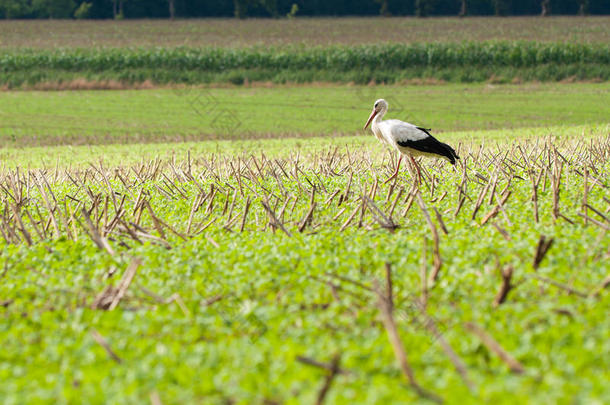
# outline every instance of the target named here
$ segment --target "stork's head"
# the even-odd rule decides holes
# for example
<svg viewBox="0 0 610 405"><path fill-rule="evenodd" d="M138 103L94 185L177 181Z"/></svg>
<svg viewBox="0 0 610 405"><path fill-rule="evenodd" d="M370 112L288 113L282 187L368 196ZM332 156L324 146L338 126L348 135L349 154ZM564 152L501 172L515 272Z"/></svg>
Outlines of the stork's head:
<svg viewBox="0 0 610 405"><path fill-rule="evenodd" d="M375 103L372 111L364 127L365 131L369 125L374 118L378 115L380 114L382 116L384 115L388 108L388 103L383 99L378 99Z"/></svg>

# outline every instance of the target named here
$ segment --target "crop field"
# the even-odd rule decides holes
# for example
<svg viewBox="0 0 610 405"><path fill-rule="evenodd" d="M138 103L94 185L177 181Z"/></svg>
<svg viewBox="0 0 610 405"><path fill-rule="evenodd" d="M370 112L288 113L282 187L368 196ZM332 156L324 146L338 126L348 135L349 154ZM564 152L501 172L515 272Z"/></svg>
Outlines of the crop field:
<svg viewBox="0 0 610 405"><path fill-rule="evenodd" d="M500 40L512 41L536 39L545 42L590 43L606 43L610 34L610 17L604 16L586 17L515 17L507 18L481 17L457 19L453 18L341 18L337 19L321 18L300 18L289 20L249 19L244 21L231 19L212 19L168 21L164 20L114 21L0 21L0 48L62 48L185 47L247 47L257 45L271 45L280 46L292 44L315 45L355 45L385 43L450 42Z"/></svg>
<svg viewBox="0 0 610 405"><path fill-rule="evenodd" d="M610 76L609 17L557 18L370 18L270 20L98 21L0 21L0 404L276 404L529 403L610 404L610 235ZM410 160L404 158L398 176L388 182L399 157L362 128L375 98L389 101L388 116L432 128L432 134L457 149L457 164L420 157L421 179Z"/></svg>
<svg viewBox="0 0 610 405"><path fill-rule="evenodd" d="M610 79L610 46L606 43L550 43L535 41L475 41L456 43L423 43L407 44L393 43L353 46L306 47L302 46L230 48L194 48L190 47L168 48L67 49L41 50L24 49L0 51L0 86L6 89L27 88L38 85L49 88L65 88L65 82L80 81L92 83L118 82L126 86L159 85L225 83L240 85L253 82L290 83L312 83L317 82L363 84L381 83L386 84L425 80L466 83L476 82L513 83L539 81L606 81Z"/></svg>
<svg viewBox="0 0 610 405"><path fill-rule="evenodd" d="M151 399L170 402L241 403L363 402L448 401L460 397L472 402L605 402L610 396L607 385L610 354L607 319L610 247L608 237L610 148L607 128L583 138L538 137L510 142L456 143L460 161L454 168L442 161L422 161L423 183L417 184L407 168L395 181L383 183L397 162L380 147L327 145L305 152L218 154L191 154L109 167L96 163L77 169L4 170L0 183L2 211L1 325L0 394L4 403L43 402L145 402Z"/></svg>

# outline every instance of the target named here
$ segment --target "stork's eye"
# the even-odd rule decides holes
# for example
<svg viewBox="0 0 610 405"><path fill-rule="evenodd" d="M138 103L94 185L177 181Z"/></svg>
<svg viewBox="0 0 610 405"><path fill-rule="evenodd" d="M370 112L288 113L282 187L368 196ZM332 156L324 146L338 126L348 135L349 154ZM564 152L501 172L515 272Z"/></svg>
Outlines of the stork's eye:
<svg viewBox="0 0 610 405"><path fill-rule="evenodd" d="M378 103L375 103L374 107L377 108L378 107Z"/></svg>

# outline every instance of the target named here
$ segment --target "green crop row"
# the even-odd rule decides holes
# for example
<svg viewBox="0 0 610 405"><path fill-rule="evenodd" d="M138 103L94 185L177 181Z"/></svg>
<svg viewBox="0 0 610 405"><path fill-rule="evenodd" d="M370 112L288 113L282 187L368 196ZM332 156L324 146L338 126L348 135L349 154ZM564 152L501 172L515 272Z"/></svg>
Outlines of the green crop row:
<svg viewBox="0 0 610 405"><path fill-rule="evenodd" d="M63 83L78 79L93 81L115 80L124 83L152 82L166 84L232 83L239 84L249 81L294 82L299 83L316 82L393 83L412 79L429 78L452 82L479 82L489 80L504 82L515 80L559 81L568 78L579 80L610 80L610 46L606 44L571 44L570 43L498 42L432 43L420 44L384 44L374 45L317 47L311 48L295 46L271 48L256 47L235 49L225 48L145 48L37 50L27 49L0 51L0 85L15 87L40 83Z"/></svg>
<svg viewBox="0 0 610 405"><path fill-rule="evenodd" d="M0 52L0 71L9 72L35 68L100 71L147 68L151 67L184 70L222 71L229 69L269 69L284 70L321 69L344 71L366 68L373 69L401 69L417 66L421 67L498 66L529 67L544 64L566 64L583 63L610 64L610 46L606 44L579 44L524 42L466 42L462 43L391 44L354 46L264 48L259 47L235 49L221 48L167 48L139 49L120 48L116 49L67 49L43 51L35 50L12 50Z"/></svg>

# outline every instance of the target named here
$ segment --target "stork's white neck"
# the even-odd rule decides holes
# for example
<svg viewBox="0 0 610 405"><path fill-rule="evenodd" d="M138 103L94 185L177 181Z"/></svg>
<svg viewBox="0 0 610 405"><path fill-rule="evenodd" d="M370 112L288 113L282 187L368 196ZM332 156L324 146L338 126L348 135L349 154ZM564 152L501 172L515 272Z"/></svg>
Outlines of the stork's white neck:
<svg viewBox="0 0 610 405"><path fill-rule="evenodd" d="M381 123L383 117L387 111L386 109L381 109L379 113L375 116L372 122L372 127L375 131L376 129L380 122Z"/></svg>

